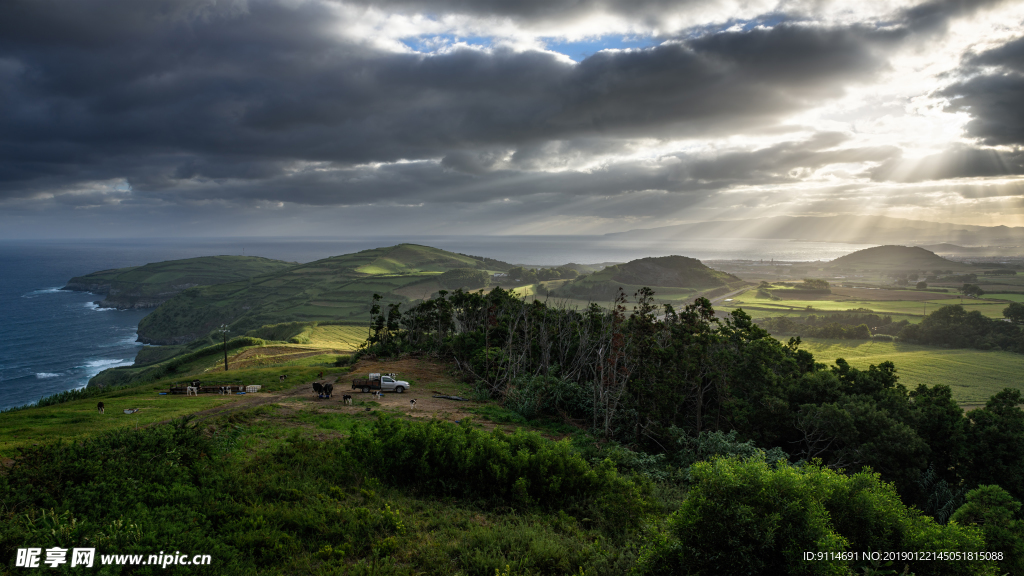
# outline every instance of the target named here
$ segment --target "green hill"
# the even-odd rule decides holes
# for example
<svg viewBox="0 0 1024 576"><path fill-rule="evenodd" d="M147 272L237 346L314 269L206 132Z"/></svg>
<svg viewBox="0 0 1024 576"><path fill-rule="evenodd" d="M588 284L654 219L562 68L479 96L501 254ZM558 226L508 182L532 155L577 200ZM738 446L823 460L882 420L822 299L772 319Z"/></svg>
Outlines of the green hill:
<svg viewBox="0 0 1024 576"><path fill-rule="evenodd" d="M829 266L850 269L890 269L913 270L959 270L965 268L965 265L945 259L924 248L890 245L886 245L860 250L833 260Z"/></svg>
<svg viewBox="0 0 1024 576"><path fill-rule="evenodd" d="M63 289L93 292L105 296L100 306L122 309L155 307L184 290L190 288L232 282L282 271L296 264L259 257L229 256L212 256L169 261L96 272L71 279Z"/></svg>
<svg viewBox="0 0 1024 576"><path fill-rule="evenodd" d="M184 344L207 336L216 328L226 323L234 336L265 325L287 322L335 322L366 323L373 293L385 294L388 302L400 302L427 296L438 289L436 279L445 271L456 269L499 271L511 268L509 264L495 260L473 257L419 245L403 244L396 246L369 250L320 260L240 281L188 289L166 302L139 323L140 341L156 344Z"/></svg>
<svg viewBox="0 0 1024 576"><path fill-rule="evenodd" d="M558 289L554 295L577 298L612 299L620 286L628 292L644 286L654 288L659 294L667 291L658 289L670 288L669 293L688 292L696 293L704 290L744 285L742 280L730 274L711 269L696 259L682 256L666 256L645 258L611 266L563 285Z"/></svg>

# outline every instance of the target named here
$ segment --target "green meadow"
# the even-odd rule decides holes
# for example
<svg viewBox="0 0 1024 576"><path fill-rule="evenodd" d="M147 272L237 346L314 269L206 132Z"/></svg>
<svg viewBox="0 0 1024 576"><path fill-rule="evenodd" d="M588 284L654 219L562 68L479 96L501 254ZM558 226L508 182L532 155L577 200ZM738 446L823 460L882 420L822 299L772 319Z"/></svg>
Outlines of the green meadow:
<svg viewBox="0 0 1024 576"><path fill-rule="evenodd" d="M801 316L812 313L817 314L824 312L840 312L849 310L870 311L875 313L893 316L894 320L906 319L912 322L918 322L925 314L947 305L961 305L961 299L941 296L928 300L856 300L844 299L840 300L822 299L815 300L785 299L785 290L779 290L772 293L783 298L778 300L756 297L757 291L752 289L735 296L731 301L719 303L718 307L729 309L741 308L755 318L770 316ZM1002 310L1012 301L1018 301L1011 295L993 295L989 297L976 299L964 298L962 304L966 311L976 310L991 318L1003 318ZM908 291L908 297L916 293Z"/></svg>
<svg viewBox="0 0 1024 576"><path fill-rule="evenodd" d="M1024 391L1024 355L1008 352L965 349L947 349L885 341L841 340L807 338L802 340L801 348L810 351L817 361L830 364L843 357L851 366L862 369L891 360L895 365L902 384L911 390L921 384L932 386L941 384L949 386L952 390L954 398L959 404L983 404L994 394L1008 387Z"/></svg>

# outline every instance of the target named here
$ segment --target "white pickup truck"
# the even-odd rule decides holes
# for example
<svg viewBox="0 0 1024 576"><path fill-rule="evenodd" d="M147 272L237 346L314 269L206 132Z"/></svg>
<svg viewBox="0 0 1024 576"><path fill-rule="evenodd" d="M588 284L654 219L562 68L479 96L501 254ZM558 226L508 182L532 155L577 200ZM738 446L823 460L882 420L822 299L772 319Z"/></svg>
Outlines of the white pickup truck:
<svg viewBox="0 0 1024 576"><path fill-rule="evenodd" d="M407 381L396 380L396 374L390 374L370 373L368 378L364 379L354 379L352 382L352 390L358 389L365 393L378 390L385 392L392 391L398 393L403 393L409 389L410 385Z"/></svg>

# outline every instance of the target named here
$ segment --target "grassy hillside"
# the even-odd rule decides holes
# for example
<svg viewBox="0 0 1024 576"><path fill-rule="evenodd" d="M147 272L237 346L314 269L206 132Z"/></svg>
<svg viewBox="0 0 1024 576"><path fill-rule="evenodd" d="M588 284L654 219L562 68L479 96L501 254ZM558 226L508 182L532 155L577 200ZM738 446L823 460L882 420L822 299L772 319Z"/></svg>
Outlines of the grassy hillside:
<svg viewBox="0 0 1024 576"><path fill-rule="evenodd" d="M888 245L860 250L836 259L831 262L831 267L849 269L888 269L911 270L960 270L970 267L965 265L945 259L924 248Z"/></svg>
<svg viewBox="0 0 1024 576"><path fill-rule="evenodd" d="M564 283L553 291L553 295L563 297L586 298L602 300L611 300L621 285L631 295L635 290L645 286L653 288L659 299L674 299L691 297L702 291L743 286L744 282L733 275L711 269L696 259L682 256L669 256L638 259L627 263L610 266L570 282Z"/></svg>
<svg viewBox="0 0 1024 576"><path fill-rule="evenodd" d="M366 323L373 293L384 294L386 301L400 302L409 300L418 291L395 293L403 289L426 283L447 270L462 268L495 271L509 268L508 264L493 260L472 257L423 246L404 244L319 260L240 281L189 289L168 301L140 322L139 333L141 341L158 344L182 344L206 337L211 331L223 324L228 324L233 334L241 334L265 325L287 322L304 322L323 321L349 323Z"/></svg>
<svg viewBox="0 0 1024 576"><path fill-rule="evenodd" d="M229 256L213 256L169 261L97 272L73 278L65 285L64 290L82 290L105 295L103 306L121 309L155 307L184 290L192 287L212 285L238 281L246 281L250 278L280 272L296 264L259 257Z"/></svg>
<svg viewBox="0 0 1024 576"><path fill-rule="evenodd" d="M0 549L12 569L16 548L95 547L97 564L108 554L210 554L209 567L176 566L178 573L358 575L449 574L467 576L605 576L689 573L796 573L807 564L792 555L793 546L814 550L818 533L838 534L850 549L919 549L925 545L905 544L890 534L925 534L934 548L973 552L991 549L978 529L940 525L901 504L891 488L864 474L851 479L818 467L766 463L764 454L725 435L705 436L714 446L679 449L685 463L734 454L686 473L649 455L604 442L574 428L555 432L550 421L515 419L515 430L507 422L516 414L492 401L455 402L432 398L434 393L468 395L469 386L452 381L441 365L410 359L386 364L360 363L352 373L395 371L414 385L409 393L374 399L356 393L354 406L314 397L308 384L320 374L343 385L349 377L345 370L278 367L237 372L234 377L265 386L259 393L240 396L159 396L172 381L101 393L87 399L0 414L0 453L6 468L0 480ZM990 563L950 562L911 566L917 574L997 574ZM719 568L726 557L776 562L767 570ZM733 530L759 545L740 555L723 531ZM870 573L866 563L826 565L829 574ZM676 528L688 521L701 540ZM711 569L692 568L705 557L711 557ZM97 414L95 402L104 401L108 413ZM129 416L121 411L130 406L141 410ZM787 522L763 523L784 515Z"/></svg>

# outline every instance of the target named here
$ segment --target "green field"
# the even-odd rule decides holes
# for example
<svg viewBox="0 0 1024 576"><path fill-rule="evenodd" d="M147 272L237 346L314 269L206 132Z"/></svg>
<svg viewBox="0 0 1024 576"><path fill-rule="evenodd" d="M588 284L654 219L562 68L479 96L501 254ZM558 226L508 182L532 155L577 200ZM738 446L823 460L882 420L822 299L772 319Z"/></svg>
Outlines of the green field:
<svg viewBox="0 0 1024 576"><path fill-rule="evenodd" d="M364 326L318 325L309 331L310 343L314 345L336 348L344 350L356 350L366 339L368 335L368 328Z"/></svg>
<svg viewBox="0 0 1024 576"><path fill-rule="evenodd" d="M924 314L933 312L941 306L962 304L960 298L938 298L931 300L792 300L783 299L776 300L756 298L756 290L749 290L736 296L729 302L721 302L718 306L727 309L741 308L755 318L770 316L793 316L824 312L838 312L857 309L866 309L878 314L892 315L896 321L905 318L913 322L920 321ZM994 299L964 299L962 305L966 311L978 310L984 315L991 318L1001 318L1010 298L998 300ZM786 294L784 290L779 290L773 293L778 296Z"/></svg>
<svg viewBox="0 0 1024 576"><path fill-rule="evenodd" d="M1024 302L1024 294L991 293L987 293L981 299L994 300L1001 300L1015 302Z"/></svg>
<svg viewBox="0 0 1024 576"><path fill-rule="evenodd" d="M911 390L921 384L932 386L939 384L947 385L952 389L954 398L961 404L981 404L994 394L1007 387L1024 390L1024 355L1007 352L985 351L966 349L946 349L892 342L838 340L807 338L802 340L801 348L810 351L818 362L832 364L838 358L844 358L855 368L866 368L872 364L876 365L888 360L896 365L901 383Z"/></svg>

